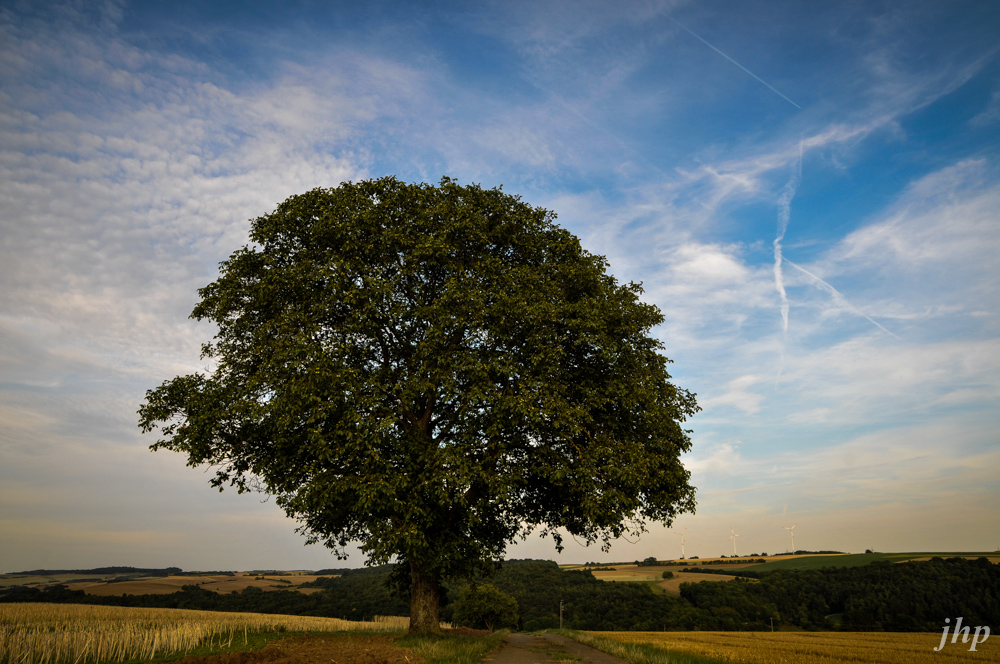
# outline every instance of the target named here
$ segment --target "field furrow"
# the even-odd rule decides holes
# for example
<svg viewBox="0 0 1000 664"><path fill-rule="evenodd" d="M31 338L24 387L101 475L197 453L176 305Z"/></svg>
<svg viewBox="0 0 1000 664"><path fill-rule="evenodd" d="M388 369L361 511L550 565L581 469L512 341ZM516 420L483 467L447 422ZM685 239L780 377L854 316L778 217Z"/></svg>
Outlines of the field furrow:
<svg viewBox="0 0 1000 664"><path fill-rule="evenodd" d="M1000 662L1000 649L995 641L988 640L978 645L977 652L970 652L968 643L947 644L938 652L932 650L941 643L941 633L839 632L587 632L594 635L620 642L646 644L667 650L714 657L738 664L941 664L964 662Z"/></svg>
<svg viewBox="0 0 1000 664"><path fill-rule="evenodd" d="M227 613L178 609L163 609L39 603L0 604L0 664L87 664L151 659L162 654L188 651L206 643L228 645L245 641L250 634L278 631L311 631L330 632L348 630L395 631L407 628L409 618L379 617L370 622L356 622L331 618L245 613Z"/></svg>

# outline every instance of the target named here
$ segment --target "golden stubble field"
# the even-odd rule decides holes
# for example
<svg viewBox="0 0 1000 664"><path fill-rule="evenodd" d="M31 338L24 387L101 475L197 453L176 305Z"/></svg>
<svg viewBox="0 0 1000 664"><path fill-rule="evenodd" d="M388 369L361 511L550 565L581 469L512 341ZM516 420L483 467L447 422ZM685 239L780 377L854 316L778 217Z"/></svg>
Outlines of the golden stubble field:
<svg viewBox="0 0 1000 664"><path fill-rule="evenodd" d="M140 659L147 661L159 654L184 652L203 644L234 644L245 640L247 635L260 632L287 631L333 632L346 630L393 631L405 629L410 619L398 617L382 617L370 622L354 622L332 618L244 613L228 613L174 609L131 608L104 606L35 603L0 604L0 664L85 664L93 662L119 662Z"/></svg>
<svg viewBox="0 0 1000 664"><path fill-rule="evenodd" d="M645 582L658 581L662 579L662 572L670 567L650 567L631 565L616 565L614 570L592 570L592 573L595 578L606 581L633 582Z"/></svg>
<svg viewBox="0 0 1000 664"><path fill-rule="evenodd" d="M136 595L149 594L168 594L180 591L183 585L196 585L204 589L220 593L241 592L248 587L255 587L265 591L292 590L306 594L320 592L320 588L299 588L300 584L314 581L321 576L334 577L339 575L319 575L309 572L287 572L280 574L259 574L240 572L233 574L182 574L163 577L146 576L127 581L110 581L111 575L68 574L39 576L21 575L0 575L0 586L18 585L45 588L57 584L65 584L72 590L82 590L88 595L106 596L126 594Z"/></svg>
<svg viewBox="0 0 1000 664"><path fill-rule="evenodd" d="M728 581L735 579L736 577L728 575L716 574L688 573L676 573L673 579L662 580L656 585L676 595L680 595L680 585L685 582L690 583L697 583L703 581L713 582Z"/></svg>
<svg viewBox="0 0 1000 664"><path fill-rule="evenodd" d="M976 652L968 652L969 644L948 642L939 653L932 650L941 643L941 633L912 633L860 632L854 633L812 632L587 632L594 635L627 644L636 643L648 644L668 650L690 653L723 659L738 664L943 664L965 662L1000 663L1000 645L991 638L979 644Z"/></svg>
<svg viewBox="0 0 1000 664"><path fill-rule="evenodd" d="M737 577L721 574L716 574L680 572L678 568L666 566L640 566L634 565L615 565L613 570L592 570L593 577L604 581L654 583L665 590L676 595L680 594L680 585L685 582L696 583L702 581L716 582L729 581ZM663 571L674 571L674 579L663 580L662 575ZM744 565L733 565L732 568L746 567Z"/></svg>
<svg viewBox="0 0 1000 664"><path fill-rule="evenodd" d="M285 590L294 590L307 594L321 590L317 588L297 588L299 584L314 581L320 577L312 574L276 575L257 575L243 572L232 575L182 575L163 577L148 577L119 582L84 582L67 584L70 589L81 590L91 595L103 596L127 594L135 595L148 594L170 594L181 590L183 585L197 585L204 589L220 593L239 592L250 586L266 591Z"/></svg>

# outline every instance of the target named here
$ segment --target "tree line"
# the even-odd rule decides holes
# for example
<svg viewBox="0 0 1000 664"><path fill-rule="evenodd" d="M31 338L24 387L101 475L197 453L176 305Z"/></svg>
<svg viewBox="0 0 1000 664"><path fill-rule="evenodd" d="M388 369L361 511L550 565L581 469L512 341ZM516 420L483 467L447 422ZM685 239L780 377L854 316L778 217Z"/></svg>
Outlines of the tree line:
<svg viewBox="0 0 1000 664"><path fill-rule="evenodd" d="M178 575L184 573L182 569L178 567L156 568L138 568L126 566L109 566L89 569L60 570L54 569L40 569L8 573L13 575L34 576L49 576L73 574L90 575L110 575L163 576ZM187 574L221 574L221 572L190 572Z"/></svg>
<svg viewBox="0 0 1000 664"><path fill-rule="evenodd" d="M758 573L756 579L740 578L731 583L701 583L682 586L681 596L690 603L717 616L726 616L735 621L757 615L808 629L831 628L839 622L841 629L852 631L935 631L942 628L945 617L963 616L967 624L994 625L1000 620L1000 567L983 557L973 561L958 558L935 558L929 561L898 563L876 561L865 566L804 571L782 570ZM748 577L754 572L747 569L743 574Z"/></svg>
<svg viewBox="0 0 1000 664"><path fill-rule="evenodd" d="M559 627L559 603L563 603L563 626L574 629L622 631L699 630L769 630L771 626L791 625L809 630L836 629L851 631L937 631L946 617L963 616L967 625L1000 624L1000 567L984 559L936 558L929 561L894 564L879 560L866 566L803 571L786 570L758 573L751 579L749 569L733 582L683 584L680 597L663 592L653 584L599 581L587 570L561 570L555 562L534 560L508 561L487 581L517 600L519 618L509 626L528 631ZM410 605L404 589L390 590L392 564L358 570L337 570L339 578L322 577L309 585L323 590L308 595L291 590L265 592L254 587L224 595L195 586L184 586L179 592L166 595L91 596L59 585L47 590L15 587L0 591L0 601L41 601L325 616L359 620L376 615L405 615ZM455 604L465 587L462 583L442 586L441 619L455 621Z"/></svg>

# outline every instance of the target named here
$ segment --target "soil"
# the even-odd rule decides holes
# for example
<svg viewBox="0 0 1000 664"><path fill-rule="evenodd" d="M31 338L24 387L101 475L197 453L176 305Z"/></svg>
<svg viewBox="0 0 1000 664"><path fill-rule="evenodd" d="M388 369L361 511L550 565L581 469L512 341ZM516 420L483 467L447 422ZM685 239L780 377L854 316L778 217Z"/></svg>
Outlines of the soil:
<svg viewBox="0 0 1000 664"><path fill-rule="evenodd" d="M259 650L203 656L186 656L179 664L423 664L424 660L408 649L394 645L392 637L379 635L366 636L333 634L297 636L273 642ZM536 635L515 633L510 635L506 644L498 650L487 655L485 664L628 664L622 660L566 638L550 634ZM484 630L459 629L445 630L449 633L480 636L489 633Z"/></svg>
<svg viewBox="0 0 1000 664"><path fill-rule="evenodd" d="M623 660L567 638L550 634L516 634L511 634L505 646L486 657L486 664L628 664Z"/></svg>
<svg viewBox="0 0 1000 664"><path fill-rule="evenodd" d="M490 634L489 630L479 630L466 627L460 627L441 630L446 634L450 634L479 637L486 636Z"/></svg>
<svg viewBox="0 0 1000 664"><path fill-rule="evenodd" d="M181 664L421 664L424 660L408 649L394 645L390 636L379 636L335 635L311 635L292 637L273 642L261 649L247 652L237 652L197 657L188 656L181 660Z"/></svg>

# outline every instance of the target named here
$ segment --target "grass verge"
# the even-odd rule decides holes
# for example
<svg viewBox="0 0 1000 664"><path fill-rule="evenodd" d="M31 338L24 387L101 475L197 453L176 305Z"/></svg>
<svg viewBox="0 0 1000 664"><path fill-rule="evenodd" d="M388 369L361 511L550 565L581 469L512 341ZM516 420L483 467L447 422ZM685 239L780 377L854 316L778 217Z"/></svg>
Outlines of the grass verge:
<svg viewBox="0 0 1000 664"><path fill-rule="evenodd" d="M647 644L635 643L623 643L602 637L572 630L546 630L547 632L567 637L606 653L623 659L631 664L731 664L730 660L726 660L687 653L670 651Z"/></svg>
<svg viewBox="0 0 1000 664"><path fill-rule="evenodd" d="M444 635L406 635L395 639L395 645L408 648L415 654L424 659L426 664L479 664L487 654L503 645L509 633L507 630L501 630L483 637L450 634Z"/></svg>

